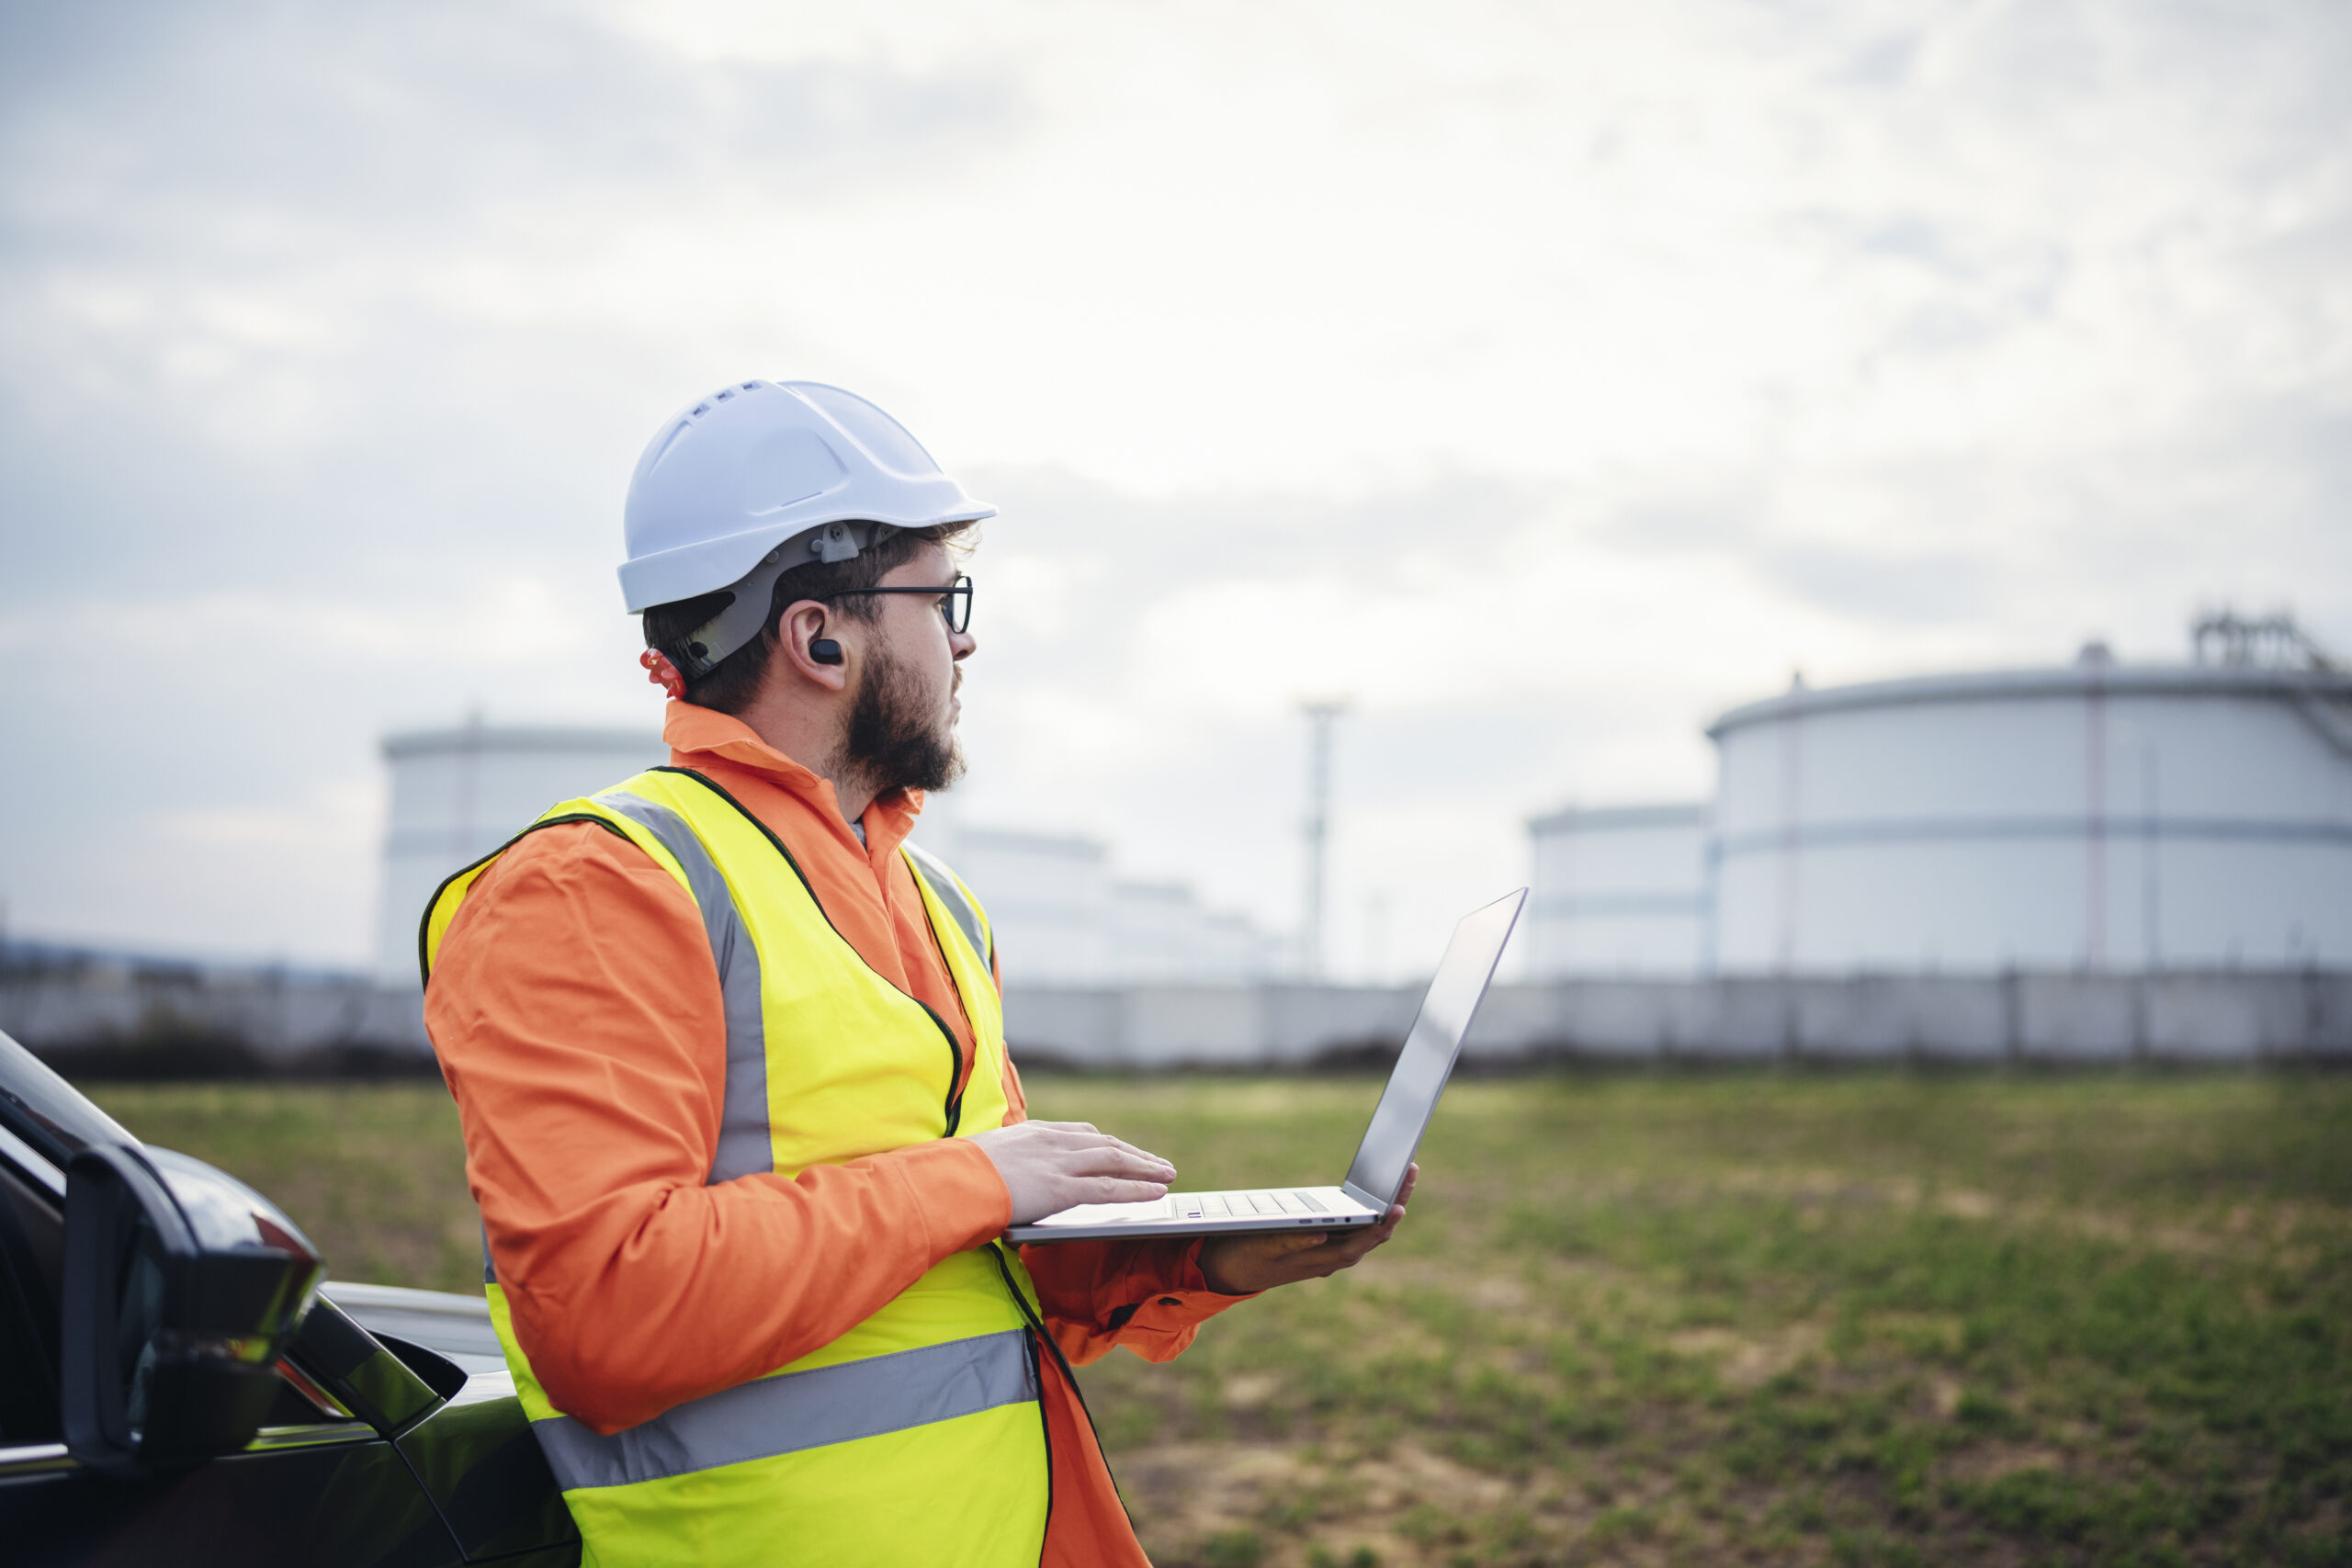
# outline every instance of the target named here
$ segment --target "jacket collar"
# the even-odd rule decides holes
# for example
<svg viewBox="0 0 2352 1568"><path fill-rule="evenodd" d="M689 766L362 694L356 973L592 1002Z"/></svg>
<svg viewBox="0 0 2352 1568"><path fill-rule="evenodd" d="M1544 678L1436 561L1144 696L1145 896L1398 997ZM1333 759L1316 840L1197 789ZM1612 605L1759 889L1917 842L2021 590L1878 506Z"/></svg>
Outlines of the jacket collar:
<svg viewBox="0 0 2352 1568"><path fill-rule="evenodd" d="M905 840L924 803L924 792L898 789L879 795L863 814L866 840L861 847L849 829L831 782L773 747L738 717L673 698L667 705L662 739L672 748L675 765L695 767L699 759L717 759L756 773L812 808L840 838L877 866Z"/></svg>

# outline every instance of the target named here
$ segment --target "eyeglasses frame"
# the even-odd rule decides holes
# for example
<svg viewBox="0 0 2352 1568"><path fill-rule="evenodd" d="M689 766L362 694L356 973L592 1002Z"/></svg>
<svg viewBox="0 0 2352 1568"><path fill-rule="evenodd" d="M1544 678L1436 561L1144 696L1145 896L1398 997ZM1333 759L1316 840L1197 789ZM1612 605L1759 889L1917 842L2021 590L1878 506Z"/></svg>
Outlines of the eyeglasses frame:
<svg viewBox="0 0 2352 1568"><path fill-rule="evenodd" d="M974 594L972 577L960 573L954 582L944 585L910 585L842 589L821 596L827 600L848 596L899 594L936 594L948 596L938 607L952 634L964 635L968 631ZM961 610L960 616L951 612L951 605L959 603Z"/></svg>

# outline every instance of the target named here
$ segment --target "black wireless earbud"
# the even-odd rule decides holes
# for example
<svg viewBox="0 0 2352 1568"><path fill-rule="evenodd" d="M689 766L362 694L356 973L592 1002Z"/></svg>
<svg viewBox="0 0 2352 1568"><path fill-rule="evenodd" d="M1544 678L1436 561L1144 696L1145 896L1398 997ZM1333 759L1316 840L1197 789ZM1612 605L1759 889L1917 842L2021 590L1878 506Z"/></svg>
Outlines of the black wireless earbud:
<svg viewBox="0 0 2352 1568"><path fill-rule="evenodd" d="M808 646L808 655L814 662L830 665L841 665L843 661L843 656L838 642L832 638L813 638Z"/></svg>

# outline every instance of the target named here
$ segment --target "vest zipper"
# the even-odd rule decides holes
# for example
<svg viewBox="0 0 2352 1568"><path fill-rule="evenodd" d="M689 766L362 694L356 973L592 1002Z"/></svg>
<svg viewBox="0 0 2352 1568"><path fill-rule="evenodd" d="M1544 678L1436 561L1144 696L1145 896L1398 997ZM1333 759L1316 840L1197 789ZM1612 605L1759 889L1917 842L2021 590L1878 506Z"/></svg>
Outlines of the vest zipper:
<svg viewBox="0 0 2352 1568"><path fill-rule="evenodd" d="M922 1004L946 1038L951 1051L951 1089L944 1111L944 1136L953 1136L960 1124L961 1101L967 1088L959 1044L947 1022L926 1004ZM923 924L933 936L934 944L951 981L961 996L954 961L945 951L945 939L933 921L926 905ZM978 1024L974 1021L976 1045L975 1073L978 1066ZM910 869L920 879L921 870L910 865Z"/></svg>
<svg viewBox="0 0 2352 1568"><path fill-rule="evenodd" d="M944 1018L920 998L910 998L918 1003L939 1029L951 1052L951 1073L949 1089L944 1107L944 1137L952 1137L959 1126L964 1088L963 1061L959 1043Z"/></svg>

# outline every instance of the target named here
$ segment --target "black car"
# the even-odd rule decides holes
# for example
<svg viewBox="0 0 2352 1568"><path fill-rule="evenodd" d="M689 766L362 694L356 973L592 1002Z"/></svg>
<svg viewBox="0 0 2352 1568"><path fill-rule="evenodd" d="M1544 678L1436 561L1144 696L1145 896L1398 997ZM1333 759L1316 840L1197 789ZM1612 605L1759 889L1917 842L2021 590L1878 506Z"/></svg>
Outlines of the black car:
<svg viewBox="0 0 2352 1568"><path fill-rule="evenodd" d="M267 1198L199 1160L141 1144L13 1040L0 1033L0 1560L12 1564L285 1564L423 1568L470 1562L567 1568L580 1561L579 1539L516 1396L481 1300L436 1292L323 1282L324 1259Z"/></svg>

